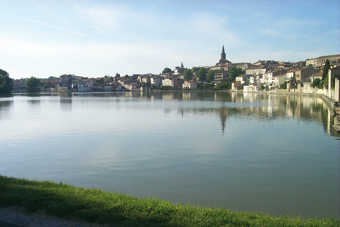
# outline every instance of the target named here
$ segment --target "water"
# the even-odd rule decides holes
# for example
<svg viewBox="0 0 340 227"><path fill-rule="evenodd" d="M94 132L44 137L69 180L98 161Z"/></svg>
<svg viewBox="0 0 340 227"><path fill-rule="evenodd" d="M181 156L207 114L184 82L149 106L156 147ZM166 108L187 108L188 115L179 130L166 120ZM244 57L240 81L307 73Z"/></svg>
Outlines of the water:
<svg viewBox="0 0 340 227"><path fill-rule="evenodd" d="M109 191L123 192L136 197L152 197L168 200L175 203L220 207L239 211L262 212L278 215L293 215L305 218L316 217L333 217L340 219L339 172L339 135L331 127L333 121L331 113L320 98L275 95L199 92L184 93L179 92L146 94L134 93L92 93L21 95L0 98L0 174L14 177L62 182L77 186L94 187Z"/></svg>

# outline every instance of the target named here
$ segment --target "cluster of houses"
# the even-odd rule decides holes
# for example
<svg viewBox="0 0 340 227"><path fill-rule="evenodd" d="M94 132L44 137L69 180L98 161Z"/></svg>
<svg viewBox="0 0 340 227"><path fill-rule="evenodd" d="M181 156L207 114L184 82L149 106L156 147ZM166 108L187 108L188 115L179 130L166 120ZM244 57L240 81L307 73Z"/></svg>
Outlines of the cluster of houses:
<svg viewBox="0 0 340 227"><path fill-rule="evenodd" d="M207 73L212 69L214 73L214 80L209 82L198 81L194 72L193 77L190 81L184 81L184 74L185 68L182 63L172 71L155 75L156 74L137 74L122 76L118 73L114 76L106 76L98 78L86 78L70 74L60 76L59 78L55 77L51 77L47 79L41 79L41 91L74 91L81 92L104 91L140 91L147 90L151 88L156 89L162 86L165 87L188 89L197 89L197 82L217 84L221 82L231 82L231 88L234 90L257 91L264 87L269 89L278 88L283 84L288 82L295 85L300 83L311 82L317 78L322 78L322 68L327 58L332 64L336 66L340 64L340 55L322 56L322 57L294 63L288 62L268 60L260 60L254 63L233 63L227 60L223 45L220 61L214 66L207 66L203 67ZM24 92L26 89L26 79L14 80L13 89L14 92ZM242 68L242 73L234 79L236 81L231 81L229 77L229 71L231 67Z"/></svg>

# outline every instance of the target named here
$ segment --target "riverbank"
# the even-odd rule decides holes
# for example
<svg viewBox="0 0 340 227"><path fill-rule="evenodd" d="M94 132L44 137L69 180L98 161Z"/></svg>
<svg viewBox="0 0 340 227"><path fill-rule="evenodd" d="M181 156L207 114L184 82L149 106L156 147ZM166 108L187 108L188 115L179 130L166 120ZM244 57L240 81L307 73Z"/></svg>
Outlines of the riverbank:
<svg viewBox="0 0 340 227"><path fill-rule="evenodd" d="M266 214L256 213L234 212L229 210L217 208L202 208L179 204L173 204L169 202L151 198L138 199L124 194L104 192L98 189L88 189L67 185L60 182L59 184L45 181L43 182L0 176L0 205L3 207L24 207L28 213L32 213L43 212L49 215L61 218L70 219L114 226L326 226L340 226L340 221L331 219L313 219L303 220L297 217L276 217Z"/></svg>

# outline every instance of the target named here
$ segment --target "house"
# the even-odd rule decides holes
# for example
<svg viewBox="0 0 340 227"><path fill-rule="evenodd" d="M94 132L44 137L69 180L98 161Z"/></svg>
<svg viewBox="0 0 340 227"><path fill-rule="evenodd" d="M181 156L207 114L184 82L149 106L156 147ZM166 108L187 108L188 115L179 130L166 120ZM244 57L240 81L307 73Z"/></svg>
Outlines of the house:
<svg viewBox="0 0 340 227"><path fill-rule="evenodd" d="M252 75L243 74L245 75L241 75L235 78L236 81L240 81L241 83L242 84L247 83L248 85L249 81L249 80Z"/></svg>
<svg viewBox="0 0 340 227"><path fill-rule="evenodd" d="M290 79L295 78L295 71L297 70L292 70L286 73L286 79Z"/></svg>
<svg viewBox="0 0 340 227"><path fill-rule="evenodd" d="M280 74L282 75L277 75L273 77L274 81L274 85L278 87L282 84L284 84L285 81L287 81L286 74Z"/></svg>
<svg viewBox="0 0 340 227"><path fill-rule="evenodd" d="M150 76L150 81L151 85L154 85L156 87L160 87L162 84L162 77L158 76L152 76L151 78Z"/></svg>
<svg viewBox="0 0 340 227"><path fill-rule="evenodd" d="M248 92L259 91L259 90L258 86L251 85L247 85L243 87L243 91L246 92Z"/></svg>
<svg viewBox="0 0 340 227"><path fill-rule="evenodd" d="M172 77L173 78L164 78L162 81L162 86L169 86L175 88L179 88L177 87L183 86L181 85L185 82L181 79L180 79Z"/></svg>
<svg viewBox="0 0 340 227"><path fill-rule="evenodd" d="M191 82L185 81L183 84L183 89L189 89L189 90L193 89L197 89L197 83L195 82Z"/></svg>
<svg viewBox="0 0 340 227"><path fill-rule="evenodd" d="M133 91L140 91L140 85L134 82L127 82L129 83L124 83L124 87L128 90Z"/></svg>
<svg viewBox="0 0 340 227"><path fill-rule="evenodd" d="M317 70L313 68L308 67L306 68L305 68L298 70L295 71L295 77L296 81L303 81L308 77L314 74L317 74L318 72Z"/></svg>
<svg viewBox="0 0 340 227"><path fill-rule="evenodd" d="M228 71L215 71L214 78L215 82L216 81L222 80L228 76Z"/></svg>
<svg viewBox="0 0 340 227"><path fill-rule="evenodd" d="M236 81L232 83L232 85L231 89L236 91L237 90L238 90L241 85L240 81Z"/></svg>
<svg viewBox="0 0 340 227"><path fill-rule="evenodd" d="M150 76L148 75L139 75L137 79L137 81L139 81L141 83L150 84L151 83L150 80Z"/></svg>

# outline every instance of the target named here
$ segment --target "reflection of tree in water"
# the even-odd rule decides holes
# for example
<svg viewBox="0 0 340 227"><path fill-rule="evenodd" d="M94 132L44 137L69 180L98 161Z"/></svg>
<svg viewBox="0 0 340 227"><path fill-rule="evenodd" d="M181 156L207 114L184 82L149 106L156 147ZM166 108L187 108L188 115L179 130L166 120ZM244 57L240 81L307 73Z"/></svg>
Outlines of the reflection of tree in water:
<svg viewBox="0 0 340 227"><path fill-rule="evenodd" d="M224 132L226 124L226 120L228 116L228 108L224 107L221 107L219 110L220 114L219 112L222 128L222 134L224 134Z"/></svg>
<svg viewBox="0 0 340 227"><path fill-rule="evenodd" d="M2 119L2 115L5 113L7 113L12 106L13 105L13 101L0 101L0 120Z"/></svg>
<svg viewBox="0 0 340 227"><path fill-rule="evenodd" d="M41 100L28 100L27 102L32 105L36 105L41 103Z"/></svg>

